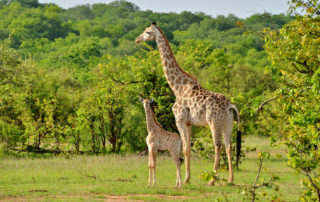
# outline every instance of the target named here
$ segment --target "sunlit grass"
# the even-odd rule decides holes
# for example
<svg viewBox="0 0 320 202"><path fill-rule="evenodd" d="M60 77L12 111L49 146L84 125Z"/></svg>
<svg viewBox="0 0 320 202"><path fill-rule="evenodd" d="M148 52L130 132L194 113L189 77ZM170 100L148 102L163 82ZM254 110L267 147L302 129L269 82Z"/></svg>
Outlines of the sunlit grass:
<svg viewBox="0 0 320 202"><path fill-rule="evenodd" d="M254 183L257 172L257 166L256 155L259 150L267 150L273 153L272 157L264 162L264 166L280 177L279 183L281 199L288 201L297 201L301 188L300 184L301 176L295 175L290 168L288 168L284 148L269 148L267 140L254 137L249 137L245 143L254 146L256 142L257 151L250 153L240 166L240 170L234 172L235 180L235 185L228 185L224 183L209 187L200 177L204 172L212 170L212 162L207 161L193 155L191 163L191 184L184 185L182 189L174 189L176 176L175 167L170 157L164 155L160 155L157 160L157 184L155 188L148 188L147 183L148 177L147 156L128 155L128 156L111 155L101 156L62 156L44 159L19 158L8 157L0 160L0 199L11 200L19 199L28 200L42 200L75 201L78 199L88 199L92 200L107 199L111 197L122 197L119 199L144 200L170 200L211 201L217 197L223 200L225 196L231 201L237 201L242 200L243 196L241 194L243 186ZM262 188L257 192L265 192L270 196L273 194L271 189ZM226 170L220 170L220 176L227 178L228 174ZM268 174L263 169L262 178ZM182 175L184 178L184 164L182 167ZM276 155L277 151L282 155Z"/></svg>

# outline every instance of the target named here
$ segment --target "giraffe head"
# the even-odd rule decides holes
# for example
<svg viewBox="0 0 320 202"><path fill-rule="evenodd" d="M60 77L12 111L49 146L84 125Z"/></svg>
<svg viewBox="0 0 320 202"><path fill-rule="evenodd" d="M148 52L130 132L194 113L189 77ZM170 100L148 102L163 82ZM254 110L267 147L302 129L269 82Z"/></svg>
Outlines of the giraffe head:
<svg viewBox="0 0 320 202"><path fill-rule="evenodd" d="M149 99L144 99L140 98L140 100L139 98L140 102L142 102L145 109L146 109L150 108L150 104L154 101L152 97L149 101Z"/></svg>
<svg viewBox="0 0 320 202"><path fill-rule="evenodd" d="M155 22L153 22L150 27L147 27L143 33L138 36L140 37L137 37L135 42L138 43L145 41L154 40L156 39L156 33L157 27Z"/></svg>

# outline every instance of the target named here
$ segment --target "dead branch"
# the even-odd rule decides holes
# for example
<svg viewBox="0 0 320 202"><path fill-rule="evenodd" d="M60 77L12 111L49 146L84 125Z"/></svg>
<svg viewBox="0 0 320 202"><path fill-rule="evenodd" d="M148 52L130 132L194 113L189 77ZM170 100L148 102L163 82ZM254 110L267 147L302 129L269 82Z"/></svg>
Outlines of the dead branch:
<svg viewBox="0 0 320 202"><path fill-rule="evenodd" d="M269 102L270 102L280 97L278 96L276 97L274 97L265 101L261 104L257 110L257 114L258 113L261 111L262 111L263 106Z"/></svg>
<svg viewBox="0 0 320 202"><path fill-rule="evenodd" d="M111 179L103 180L100 178L96 176L92 173L91 175L86 172L78 170L76 171L82 176L87 177L85 178L90 178L96 180L103 181L118 182L133 182L133 179L131 178L121 178Z"/></svg>
<svg viewBox="0 0 320 202"><path fill-rule="evenodd" d="M133 84L142 83L142 81L130 81L126 83L123 82L112 77L111 76L111 80L114 82L122 84L120 85L124 85Z"/></svg>
<svg viewBox="0 0 320 202"><path fill-rule="evenodd" d="M89 178L96 179L94 180L99 179L93 174L91 175L85 172L83 172L79 170L77 170L78 173L83 176Z"/></svg>

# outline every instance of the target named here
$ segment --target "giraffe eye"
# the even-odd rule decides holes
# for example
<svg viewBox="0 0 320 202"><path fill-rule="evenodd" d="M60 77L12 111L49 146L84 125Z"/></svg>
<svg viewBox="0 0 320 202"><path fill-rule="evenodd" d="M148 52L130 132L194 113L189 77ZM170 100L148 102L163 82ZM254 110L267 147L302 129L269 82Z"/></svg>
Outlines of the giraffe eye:
<svg viewBox="0 0 320 202"><path fill-rule="evenodd" d="M146 34L151 34L151 32L146 32Z"/></svg>

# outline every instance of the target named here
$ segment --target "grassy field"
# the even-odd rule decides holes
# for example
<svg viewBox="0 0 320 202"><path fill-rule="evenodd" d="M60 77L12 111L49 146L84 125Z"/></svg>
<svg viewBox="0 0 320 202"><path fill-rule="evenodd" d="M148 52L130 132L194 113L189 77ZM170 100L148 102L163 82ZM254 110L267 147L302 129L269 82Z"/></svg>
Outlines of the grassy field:
<svg viewBox="0 0 320 202"><path fill-rule="evenodd" d="M280 188L279 194L281 199L285 201L298 201L301 188L300 182L301 176L294 174L292 169L288 168L285 149L281 148L269 148L267 140L255 137L249 137L245 142L246 146L256 147L257 151L249 153L247 157L240 166L240 170L234 172L235 180L234 186L223 183L211 187L199 177L205 172L212 170L212 163L194 156L191 162L191 184L184 185L182 189L178 189L174 188L175 182L175 167L170 158L165 155L159 156L157 162L157 187L148 189L147 184L148 177L147 156L137 156L133 155L123 156L112 155L100 156L64 156L40 159L5 157L0 160L0 201L94 201L98 200L111 201L121 201L125 200L132 201L166 201L170 200L187 201L212 201L215 199L220 199L220 201L240 201L244 198L241 193L244 185L253 184L256 177L258 166L256 158L257 153L262 150L270 152L272 154L270 159L264 162L264 166L281 178L276 182ZM272 196L272 189L262 188L257 190L258 193L266 192L268 196ZM270 201L270 197L263 198L258 194L261 201ZM221 176L227 177L227 171L221 170ZM268 175L263 169L261 177ZM183 164L182 171L184 178L184 166Z"/></svg>

